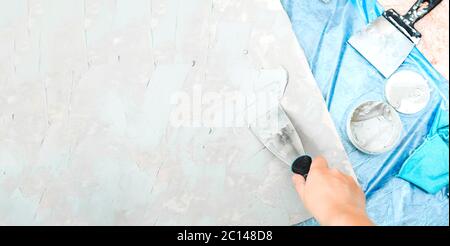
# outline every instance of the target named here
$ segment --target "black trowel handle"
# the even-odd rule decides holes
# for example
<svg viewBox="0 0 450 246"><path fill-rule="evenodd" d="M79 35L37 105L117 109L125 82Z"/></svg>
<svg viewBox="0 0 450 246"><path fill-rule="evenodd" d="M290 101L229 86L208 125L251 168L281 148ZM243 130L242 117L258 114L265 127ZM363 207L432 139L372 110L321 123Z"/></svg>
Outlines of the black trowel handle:
<svg viewBox="0 0 450 246"><path fill-rule="evenodd" d="M292 171L297 174L301 175L306 179L310 170L310 169L312 162L312 158L309 156L305 155L298 158L293 162L292 167Z"/></svg>
<svg viewBox="0 0 450 246"><path fill-rule="evenodd" d="M403 17L405 20L409 22L408 24L412 26L426 15L431 12L434 8L442 2L442 0L418 0L411 8Z"/></svg>

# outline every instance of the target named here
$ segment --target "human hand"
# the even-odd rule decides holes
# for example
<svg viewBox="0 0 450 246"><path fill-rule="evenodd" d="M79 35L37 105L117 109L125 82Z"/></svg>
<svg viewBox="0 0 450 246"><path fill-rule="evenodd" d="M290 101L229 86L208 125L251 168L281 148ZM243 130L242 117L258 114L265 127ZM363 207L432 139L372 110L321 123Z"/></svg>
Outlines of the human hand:
<svg viewBox="0 0 450 246"><path fill-rule="evenodd" d="M328 226L368 226L373 224L368 217L365 210L365 196L363 192L351 176L346 175L335 169L330 169L327 162L324 158L320 157L313 160L306 182L303 176L294 173L293 180L296 189L304 205L318 221L321 225Z"/></svg>

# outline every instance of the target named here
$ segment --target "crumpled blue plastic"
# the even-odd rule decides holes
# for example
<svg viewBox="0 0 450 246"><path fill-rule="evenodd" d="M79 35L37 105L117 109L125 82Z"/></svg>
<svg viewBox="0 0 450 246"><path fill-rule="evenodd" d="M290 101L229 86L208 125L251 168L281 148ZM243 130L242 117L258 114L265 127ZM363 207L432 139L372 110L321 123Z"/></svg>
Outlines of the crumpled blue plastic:
<svg viewBox="0 0 450 246"><path fill-rule="evenodd" d="M433 131L441 129L433 125L436 116L442 114L448 115L448 96L449 92L448 81L436 71L423 55L415 48L399 69L410 69L419 73L428 80L432 89L430 102L424 110L414 115L400 115L403 123L402 140L394 150L380 155L367 155L357 150L351 143L346 134L346 122L350 111L363 101L372 100L384 100L384 90L385 78L347 43L348 39L374 19L382 14L383 8L374 0L307 0L280 0L290 18L296 36L307 57L310 67L326 102L359 181L366 195L368 214L377 225L449 225L449 213L448 186L435 194L428 193L418 186L398 177L399 172L406 160L423 144ZM317 221L313 219L302 223L302 225L316 225Z"/></svg>

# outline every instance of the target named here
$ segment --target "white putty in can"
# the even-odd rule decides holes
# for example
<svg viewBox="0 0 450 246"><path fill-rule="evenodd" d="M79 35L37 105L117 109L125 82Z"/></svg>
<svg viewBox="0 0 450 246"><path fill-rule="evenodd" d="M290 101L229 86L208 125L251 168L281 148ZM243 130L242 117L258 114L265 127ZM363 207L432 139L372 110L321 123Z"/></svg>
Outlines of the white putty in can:
<svg viewBox="0 0 450 246"><path fill-rule="evenodd" d="M426 79L418 73L410 70L402 70L392 75L390 79L386 82L385 89L385 96L390 105L395 108L399 112L405 114L414 114L419 112L424 109L427 105L430 99L430 88Z"/></svg>
<svg viewBox="0 0 450 246"><path fill-rule="evenodd" d="M347 134L351 142L361 151L368 154L380 154L389 151L399 142L402 130L402 123L398 114L391 106L383 102L373 101L369 101L361 104L353 110L348 119L347 126Z"/></svg>

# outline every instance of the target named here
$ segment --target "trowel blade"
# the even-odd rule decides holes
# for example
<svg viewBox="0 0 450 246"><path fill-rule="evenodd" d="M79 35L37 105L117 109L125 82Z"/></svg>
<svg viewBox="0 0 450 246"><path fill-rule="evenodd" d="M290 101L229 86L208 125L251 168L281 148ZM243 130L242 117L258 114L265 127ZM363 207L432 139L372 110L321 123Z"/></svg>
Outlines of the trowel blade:
<svg viewBox="0 0 450 246"><path fill-rule="evenodd" d="M256 122L250 124L250 128L253 133L265 147L277 157L289 166L300 156L306 155L305 154L304 148L301 140L292 123L285 112L283 108L281 106L271 109L265 114L258 118Z"/></svg>
<svg viewBox="0 0 450 246"><path fill-rule="evenodd" d="M348 42L353 47L369 62L386 78L389 78L399 67L402 64L413 49L415 45L409 38L405 36L402 32L383 16L381 16L367 26L365 29L351 37Z"/></svg>

